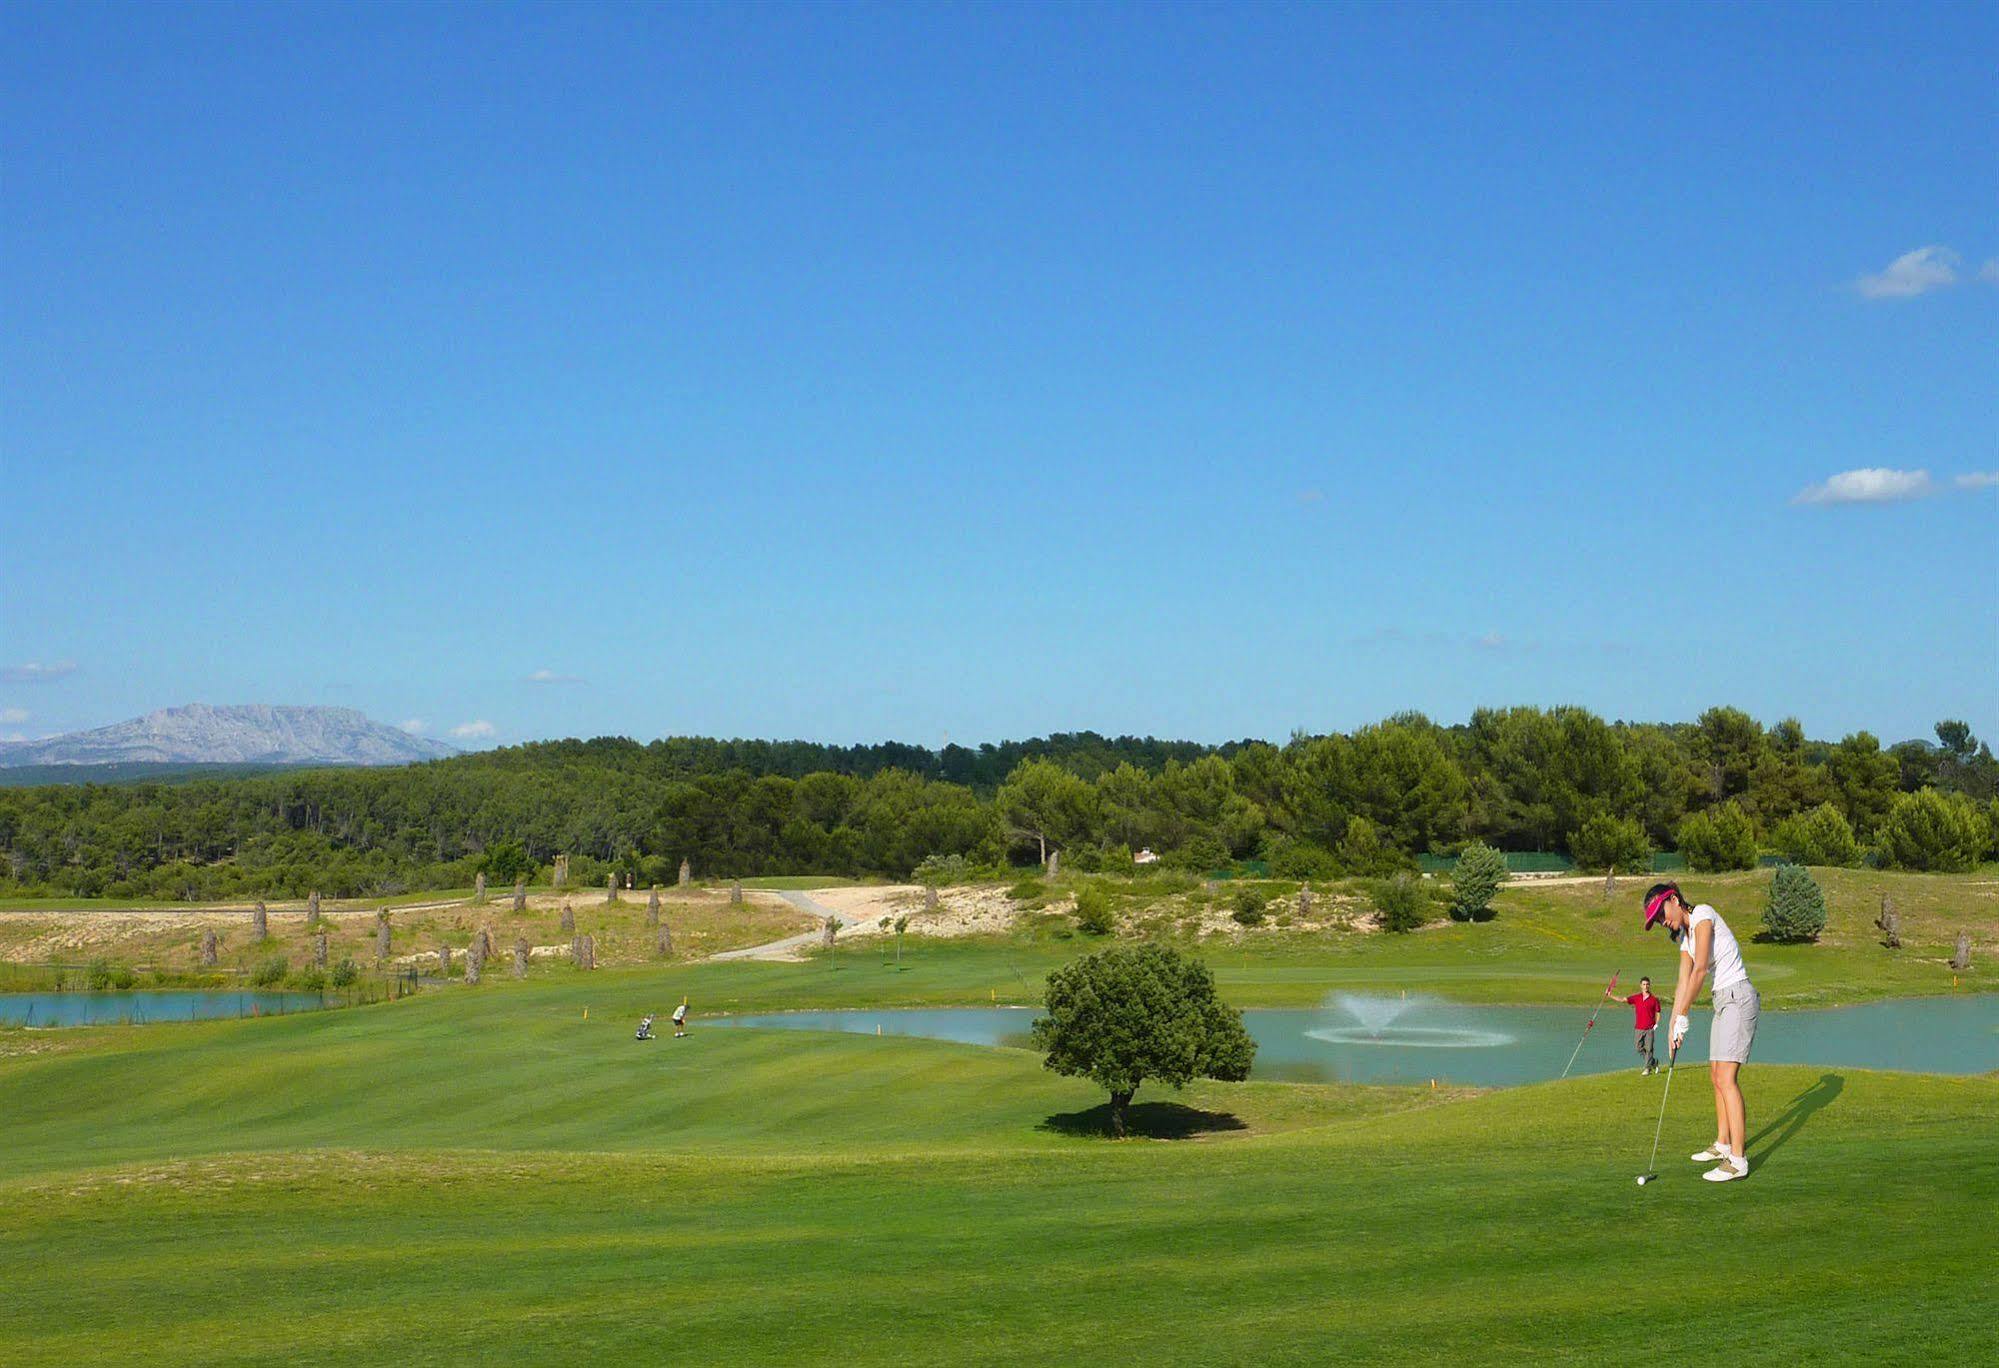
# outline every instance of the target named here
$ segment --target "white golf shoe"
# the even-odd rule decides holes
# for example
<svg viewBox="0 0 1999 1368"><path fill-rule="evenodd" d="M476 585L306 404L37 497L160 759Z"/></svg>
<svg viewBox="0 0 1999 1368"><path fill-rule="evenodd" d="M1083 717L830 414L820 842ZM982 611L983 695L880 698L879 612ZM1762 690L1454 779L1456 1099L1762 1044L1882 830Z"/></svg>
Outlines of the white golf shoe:
<svg viewBox="0 0 1999 1368"><path fill-rule="evenodd" d="M1691 1161L1697 1163L1711 1163L1728 1160L1731 1156L1727 1146L1719 1144L1712 1144L1707 1148L1690 1156Z"/></svg>
<svg viewBox="0 0 1999 1368"><path fill-rule="evenodd" d="M1719 1165L1703 1174L1704 1180L1712 1182L1724 1182L1739 1179L1746 1176L1748 1169L1746 1161L1741 1159L1725 1158Z"/></svg>

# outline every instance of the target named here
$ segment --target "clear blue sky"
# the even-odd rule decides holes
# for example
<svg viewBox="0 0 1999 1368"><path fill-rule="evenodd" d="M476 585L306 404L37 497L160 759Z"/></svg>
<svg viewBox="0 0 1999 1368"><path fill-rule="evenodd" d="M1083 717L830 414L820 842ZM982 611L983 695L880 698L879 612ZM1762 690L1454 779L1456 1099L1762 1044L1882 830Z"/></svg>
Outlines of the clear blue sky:
<svg viewBox="0 0 1999 1368"><path fill-rule="evenodd" d="M1865 726L1895 740L1956 714L1999 742L1999 493L1963 478L1999 470L1999 284L1999 29L1994 5L955 6L118 6L10 4L0 28L0 735L42 735L189 701L346 704L438 734L484 722L497 742L556 735L693 733L970 742L1080 727L1211 739L1352 726L1407 707L1456 721L1480 704L1580 702L1616 718L1682 719L1721 701L1828 736Z"/></svg>

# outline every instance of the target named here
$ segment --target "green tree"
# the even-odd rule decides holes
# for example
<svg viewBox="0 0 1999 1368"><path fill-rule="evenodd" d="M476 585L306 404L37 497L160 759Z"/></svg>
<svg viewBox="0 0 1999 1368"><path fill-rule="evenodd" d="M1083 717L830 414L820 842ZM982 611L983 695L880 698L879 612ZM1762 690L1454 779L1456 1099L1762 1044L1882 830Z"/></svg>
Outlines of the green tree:
<svg viewBox="0 0 1999 1368"><path fill-rule="evenodd" d="M1220 1000L1206 964L1158 944L1098 951L1053 971L1046 982L1046 1015L1031 1027L1034 1046L1046 1052L1045 1067L1060 1074L1090 1078L1110 1094L1110 1135L1121 1138L1127 1133L1127 1113L1133 1095L1144 1082L1154 1079L1177 1089L1197 1077L1239 1081L1247 1076L1256 1050L1238 1010Z"/></svg>
<svg viewBox="0 0 1999 1368"><path fill-rule="evenodd" d="M1828 801L1811 810L1789 818L1779 824L1773 834L1773 846L1784 855L1802 865L1850 867L1860 863L1861 848L1850 824L1837 806Z"/></svg>
<svg viewBox="0 0 1999 1368"><path fill-rule="evenodd" d="M1395 933L1405 933L1413 931L1428 921L1433 909L1431 899L1421 880L1417 876L1405 872L1376 882L1372 890L1372 899L1384 930Z"/></svg>
<svg viewBox="0 0 1999 1368"><path fill-rule="evenodd" d="M1804 866L1793 864L1778 867L1772 881L1768 903L1763 915L1763 924L1769 939L1782 943L1799 943L1816 941L1828 921L1822 889Z"/></svg>
<svg viewBox="0 0 1999 1368"><path fill-rule="evenodd" d="M1826 768L1833 790L1833 801L1838 804L1857 834L1863 841L1872 835L1896 797L1900 771L1895 757L1883 751L1877 738L1863 730L1843 738L1827 757Z"/></svg>
<svg viewBox="0 0 1999 1368"><path fill-rule="evenodd" d="M1642 824L1637 819L1616 817L1605 813L1593 817L1568 837L1569 849L1577 867L1586 870L1624 869L1629 872L1642 872L1650 869L1653 852L1651 843Z"/></svg>
<svg viewBox="0 0 1999 1368"><path fill-rule="evenodd" d="M1692 748L1696 758L1705 770L1710 797L1717 802L1746 793L1755 770L1763 758L1768 743L1761 724L1740 709L1728 707L1713 707L1704 712L1696 722Z"/></svg>
<svg viewBox="0 0 1999 1368"><path fill-rule="evenodd" d="M1079 890L1076 896L1074 914L1077 928L1085 934L1093 936L1109 935L1114 929L1115 923L1110 897L1107 892L1094 882Z"/></svg>
<svg viewBox="0 0 1999 1368"><path fill-rule="evenodd" d="M1499 888L1508 876L1504 855L1482 842L1474 842L1462 851L1455 863L1453 871L1453 897L1450 914L1455 921L1473 922L1491 919L1490 908Z"/></svg>
<svg viewBox="0 0 1999 1368"><path fill-rule="evenodd" d="M481 866L491 882L497 885L504 885L528 878L536 871L535 862L528 856L519 840L510 838L490 846L485 853Z"/></svg>
<svg viewBox="0 0 1999 1368"><path fill-rule="evenodd" d="M997 810L1010 835L1017 841L1033 841L1040 861L1045 867L1050 850L1059 850L1073 842L1089 838L1096 819L1096 790L1088 783L1053 761L1037 758L1023 761L1000 787L996 796Z"/></svg>
<svg viewBox="0 0 1999 1368"><path fill-rule="evenodd" d="M1963 794L1943 794L1931 789L1897 797L1877 833L1884 862L1899 868L1939 872L1963 872L1975 868L1986 852L1990 831L1985 815Z"/></svg>
<svg viewBox="0 0 1999 1368"><path fill-rule="evenodd" d="M1753 825L1739 805L1732 801L1688 817L1680 826L1676 844L1690 867L1697 872L1714 872L1752 868L1756 864L1757 850Z"/></svg>

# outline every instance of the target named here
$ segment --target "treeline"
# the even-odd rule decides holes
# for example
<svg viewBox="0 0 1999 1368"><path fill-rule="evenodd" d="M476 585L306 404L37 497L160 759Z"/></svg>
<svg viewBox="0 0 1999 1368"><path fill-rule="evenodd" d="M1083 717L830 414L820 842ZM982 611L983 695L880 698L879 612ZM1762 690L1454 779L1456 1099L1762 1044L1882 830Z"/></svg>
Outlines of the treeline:
<svg viewBox="0 0 1999 1368"><path fill-rule="evenodd" d="M541 878L556 854L568 854L573 881L670 882L683 857L705 876L807 873L905 877L928 858L967 868L1032 863L1058 851L1070 868L1123 868L1142 849L1194 870L1261 858L1280 876L1375 875L1478 839L1507 850L1565 851L1584 867L1644 870L1655 851L1677 849L1697 868L1744 867L1769 850L1813 863L1877 862L1914 868L1969 869L1999 846L1999 763L1962 722L1938 723L1935 739L1884 747L1869 733L1815 742L1791 719L1767 728L1738 709L1712 708L1692 724L1614 724L1579 708L1483 710L1458 727L1407 714L1350 733L1214 746L1078 733L983 748L857 747L676 738L645 745L621 739L540 743L393 770L328 769L225 780L0 790L0 892L182 898L375 894L468 885L480 870L498 883Z"/></svg>

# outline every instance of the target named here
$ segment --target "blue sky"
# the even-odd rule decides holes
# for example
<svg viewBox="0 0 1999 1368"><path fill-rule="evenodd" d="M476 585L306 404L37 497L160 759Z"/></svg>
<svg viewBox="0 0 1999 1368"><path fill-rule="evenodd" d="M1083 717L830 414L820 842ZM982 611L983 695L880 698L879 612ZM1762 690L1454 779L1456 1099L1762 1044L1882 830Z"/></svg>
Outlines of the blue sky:
<svg viewBox="0 0 1999 1368"><path fill-rule="evenodd" d="M1999 741L1999 493L1974 478L1999 469L1999 283L1998 8L1823 6L7 6L0 36L0 735L43 735L189 701L345 704L474 744L610 731L970 742L1081 727L1214 739L1349 727L1407 707L1456 721L1480 704L1581 702L1615 718L1681 719L1722 701L1829 736L1866 726L1894 740L1954 714Z"/></svg>

